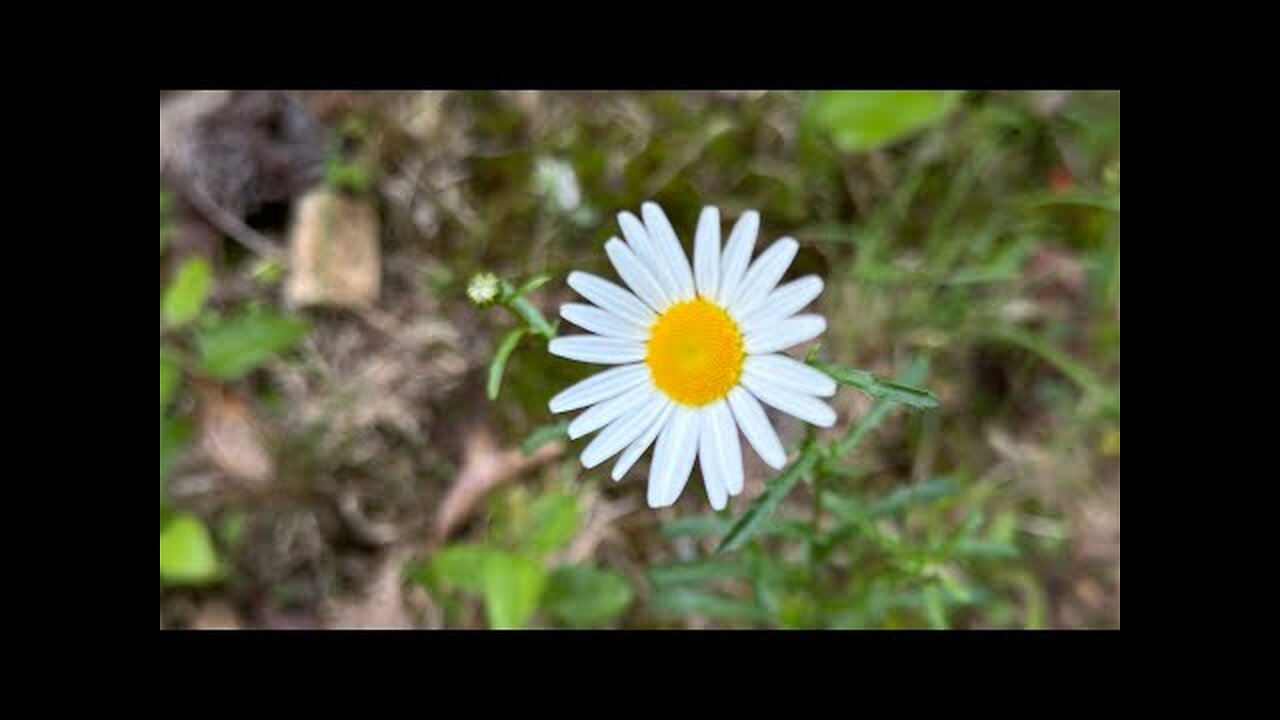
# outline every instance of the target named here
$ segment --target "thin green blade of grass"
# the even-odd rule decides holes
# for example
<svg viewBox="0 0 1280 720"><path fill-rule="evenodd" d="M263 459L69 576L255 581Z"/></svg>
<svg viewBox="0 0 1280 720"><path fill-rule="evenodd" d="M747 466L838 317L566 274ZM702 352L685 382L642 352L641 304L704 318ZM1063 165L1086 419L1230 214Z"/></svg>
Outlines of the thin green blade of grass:
<svg viewBox="0 0 1280 720"><path fill-rule="evenodd" d="M666 586L696 583L713 579L751 577L751 568L741 563L720 561L696 561L694 562L668 564L651 567L648 572L649 579L657 586Z"/></svg>
<svg viewBox="0 0 1280 720"><path fill-rule="evenodd" d="M717 554L733 552L739 549L760 530L765 520L769 518L784 498L788 495L803 476L809 472L819 457L816 445L811 444L806 446L797 460L770 484L729 531L717 549Z"/></svg>
<svg viewBox="0 0 1280 720"><path fill-rule="evenodd" d="M1120 396L1118 388L1111 388L1092 371L1062 351L1053 347L1043 340L1027 332L1011 328L997 328L979 332L980 338L1011 344L1033 353L1060 371L1105 409L1120 413Z"/></svg>
<svg viewBox="0 0 1280 720"><path fill-rule="evenodd" d="M652 604L655 610L664 615L686 616L695 615L719 620L743 622L763 622L769 619L769 613L754 602L723 596L683 587L671 587L658 591L653 595Z"/></svg>
<svg viewBox="0 0 1280 720"><path fill-rule="evenodd" d="M487 395L490 400L497 400L506 365L508 360L520 341L529 330L522 327L508 332L501 342L491 362L489 369L487 387Z"/></svg>

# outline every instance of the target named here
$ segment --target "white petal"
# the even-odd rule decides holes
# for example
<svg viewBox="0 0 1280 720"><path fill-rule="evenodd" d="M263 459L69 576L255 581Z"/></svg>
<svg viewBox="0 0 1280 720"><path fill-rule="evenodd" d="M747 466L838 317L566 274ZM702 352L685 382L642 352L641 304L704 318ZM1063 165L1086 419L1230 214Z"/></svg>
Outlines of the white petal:
<svg viewBox="0 0 1280 720"><path fill-rule="evenodd" d="M619 481L634 465L643 454L653 443L667 423L675 407L675 403L667 399L665 404L656 418L651 421L649 425L639 437L628 446L612 469L611 476L615 482Z"/></svg>
<svg viewBox="0 0 1280 720"><path fill-rule="evenodd" d="M824 317L817 315L806 314L795 316L758 329L754 332L746 335L745 342L746 352L750 354L764 354L780 351L813 339L824 332L827 326Z"/></svg>
<svg viewBox="0 0 1280 720"><path fill-rule="evenodd" d="M822 292L824 285L822 279L815 275L810 275L782 285L769 294L764 303L739 320L743 332L748 333L790 317L812 302Z"/></svg>
<svg viewBox="0 0 1280 720"><path fill-rule="evenodd" d="M723 253L720 268L720 281L716 299L719 304L726 305L729 299L734 295L746 272L752 256L759 228L759 213L753 210L747 210L737 221L731 231Z"/></svg>
<svg viewBox="0 0 1280 720"><path fill-rule="evenodd" d="M796 392L780 385L758 380L757 376L744 374L742 378L742 385L761 401L783 412L820 427L830 427L836 423L836 412L824 402L812 396Z"/></svg>
<svg viewBox="0 0 1280 720"><path fill-rule="evenodd" d="M740 386L734 388L727 397L734 418L749 443L764 462L775 469L781 469L786 463L786 454L780 441L764 410L756 399L746 390Z"/></svg>
<svg viewBox="0 0 1280 720"><path fill-rule="evenodd" d="M791 238L785 236L769 247L750 267L728 306L736 318L747 317L753 310L762 305L790 266L800 248L798 242Z"/></svg>
<svg viewBox="0 0 1280 720"><path fill-rule="evenodd" d="M741 492L743 485L743 470L741 450L738 438L738 430L726 401L720 400L702 409L703 426L701 432L700 462L710 501L715 510L723 509L727 501L726 495L736 495ZM719 492L724 493L718 501L715 494ZM713 478L719 489L712 485Z"/></svg>
<svg viewBox="0 0 1280 720"><path fill-rule="evenodd" d="M665 307L675 302L677 298L677 286L667 265L642 222L632 213L624 211L618 214L619 225L628 244L639 260L658 284L662 292Z"/></svg>
<svg viewBox="0 0 1280 720"><path fill-rule="evenodd" d="M633 413L625 413L611 423L586 447L581 456L581 463L588 469L593 468L615 455L637 439L649 426L671 401L660 393L653 393L643 406Z"/></svg>
<svg viewBox="0 0 1280 720"><path fill-rule="evenodd" d="M562 391L552 398L549 403L549 408L552 413L558 413L579 409L616 396L640 384L651 376L647 365L637 363L618 367L594 374Z"/></svg>
<svg viewBox="0 0 1280 720"><path fill-rule="evenodd" d="M716 431L720 436L722 452L722 460L725 464L725 480L726 488L730 496L735 496L742 492L744 484L743 460L737 425L727 401L719 401L711 407L715 415Z"/></svg>
<svg viewBox="0 0 1280 720"><path fill-rule="evenodd" d="M661 312L670 304L659 283L627 244L616 238L612 238L605 245L606 252L616 271L633 292L652 309L656 312Z"/></svg>
<svg viewBox="0 0 1280 720"><path fill-rule="evenodd" d="M837 388L835 380L818 369L787 356L778 354L749 355L744 362L744 376L750 375L758 382L775 384L800 393L822 397L829 397L835 395Z"/></svg>
<svg viewBox="0 0 1280 720"><path fill-rule="evenodd" d="M597 336L584 334L559 337L550 341L548 351L555 355L582 362L613 365L618 365L639 362L645 358L646 352L644 344L633 340Z"/></svg>
<svg viewBox="0 0 1280 720"><path fill-rule="evenodd" d="M636 340L643 342L648 339L649 332L646 327L633 324L595 306L576 303L567 303L561 306L560 313L564 319L592 333L603 336Z"/></svg>
<svg viewBox="0 0 1280 720"><path fill-rule="evenodd" d="M659 436L650 469L647 499L650 507L655 508L673 505L678 498L687 482L697 455L699 423L697 409L677 405L670 420Z"/></svg>
<svg viewBox="0 0 1280 720"><path fill-rule="evenodd" d="M694 281L688 258L680 243L674 230L662 209L655 202L645 202L641 208L645 226L659 256L666 262L672 278L676 285L678 300L692 300L695 295Z"/></svg>
<svg viewBox="0 0 1280 720"><path fill-rule="evenodd" d="M574 271L569 274L567 282L573 289L599 307L625 320L648 327L656 320L656 315L632 293L609 281L589 273Z"/></svg>
<svg viewBox="0 0 1280 720"><path fill-rule="evenodd" d="M694 246L694 266L695 278L698 294L706 298L715 298L718 290L719 280L719 269L721 253L720 234L720 218L718 208L708 206L703 209L698 221Z"/></svg>
<svg viewBox="0 0 1280 720"><path fill-rule="evenodd" d="M718 448L714 447L715 439L712 416L704 408L700 408L701 427L699 433L700 442L698 454L698 460L704 486L709 502L714 510L721 510L726 507L728 496L723 476L723 467L719 464L718 453Z"/></svg>
<svg viewBox="0 0 1280 720"><path fill-rule="evenodd" d="M576 417L569 425L568 432L570 439L577 439L601 428L627 413L634 413L649 402L650 398L659 393L650 382L646 382L613 398L594 405Z"/></svg>

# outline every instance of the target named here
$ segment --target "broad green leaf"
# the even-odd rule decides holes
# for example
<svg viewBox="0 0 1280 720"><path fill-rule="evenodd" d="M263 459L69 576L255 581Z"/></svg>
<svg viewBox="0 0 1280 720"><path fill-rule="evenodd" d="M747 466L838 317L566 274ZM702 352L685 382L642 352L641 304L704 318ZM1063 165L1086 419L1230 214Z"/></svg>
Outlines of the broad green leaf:
<svg viewBox="0 0 1280 720"><path fill-rule="evenodd" d="M539 496L530 507L530 527L525 546L536 553L548 553L560 548L570 541L578 530L580 515L576 495L560 492L553 492Z"/></svg>
<svg viewBox="0 0 1280 720"><path fill-rule="evenodd" d="M615 572L586 565L571 565L558 568L550 577L543 600L543 607L557 620L574 627L591 627L605 625L624 613L632 601L632 592L629 584L622 576Z"/></svg>
<svg viewBox="0 0 1280 720"><path fill-rule="evenodd" d="M752 504L739 520L734 524L717 549L716 553L726 553L738 550L760 529L764 521L769 518L780 503L791 491L799 481L813 466L819 457L815 445L808 445L802 452L800 457L778 477L770 483L764 492L754 500Z"/></svg>
<svg viewBox="0 0 1280 720"><path fill-rule="evenodd" d="M208 532L200 518L188 513L181 513L172 517L162 528L160 534L160 578L163 583L176 585L187 584L205 584L221 579L221 569Z"/></svg>
<svg viewBox="0 0 1280 720"><path fill-rule="evenodd" d="M491 362L489 369L487 387L487 395L490 400L497 399L506 365L509 358L528 329L522 327L511 330L502 340Z"/></svg>
<svg viewBox="0 0 1280 720"><path fill-rule="evenodd" d="M524 455L530 455L543 446L555 440L568 437L569 420L564 420L555 423L543 425L534 430L520 445L521 450Z"/></svg>
<svg viewBox="0 0 1280 720"><path fill-rule="evenodd" d="M229 380L238 378L299 341L308 331L308 323L301 318L281 315L267 310L248 310L231 318L211 323L209 327L201 329L196 338L202 367L209 374L220 379Z"/></svg>
<svg viewBox="0 0 1280 720"><path fill-rule="evenodd" d="M817 93L810 110L813 120L830 133L837 146L846 152L860 152L891 143L943 120L956 106L961 93L948 91L842 91Z"/></svg>
<svg viewBox="0 0 1280 720"><path fill-rule="evenodd" d="M923 409L930 409L939 406L939 399L930 391L901 383L881 379L866 371L847 368L817 360L810 360L809 364L813 365L840 383L857 388L872 397Z"/></svg>
<svg viewBox="0 0 1280 720"><path fill-rule="evenodd" d="M182 265L162 298L162 318L167 326L176 328L185 325L198 316L206 302L211 285L211 270L207 260L194 256Z"/></svg>
<svg viewBox="0 0 1280 720"><path fill-rule="evenodd" d="M483 594L485 585L485 565L492 550L486 546L477 544L458 544L446 547L437 552L429 562L431 576L436 581L478 594Z"/></svg>
<svg viewBox="0 0 1280 720"><path fill-rule="evenodd" d="M649 568L647 575L656 586L696 583L712 579L752 577L751 568L741 563L716 561L698 561L694 562L660 565Z"/></svg>
<svg viewBox="0 0 1280 720"><path fill-rule="evenodd" d="M536 610L547 579L547 575L539 560L526 555L495 550L491 550L484 561L483 592L489 626L494 629L522 629Z"/></svg>
<svg viewBox="0 0 1280 720"><path fill-rule="evenodd" d="M181 373L177 358L171 350L161 347L160 352L160 411L163 412L175 395L181 383Z"/></svg>
<svg viewBox="0 0 1280 720"><path fill-rule="evenodd" d="M677 586L661 589L655 592L652 598L652 604L655 610L664 615L686 616L695 615L715 619L742 622L763 622L769 619L768 613L754 602Z"/></svg>

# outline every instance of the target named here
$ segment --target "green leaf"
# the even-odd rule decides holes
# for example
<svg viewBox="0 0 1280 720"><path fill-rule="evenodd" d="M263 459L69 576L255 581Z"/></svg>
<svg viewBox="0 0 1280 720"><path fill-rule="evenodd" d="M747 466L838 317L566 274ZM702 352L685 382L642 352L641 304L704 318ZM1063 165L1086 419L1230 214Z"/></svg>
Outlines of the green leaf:
<svg viewBox="0 0 1280 720"><path fill-rule="evenodd" d="M207 529L199 518L189 513L180 513L169 519L160 532L160 578L163 583L177 585L204 584L216 581L221 578L221 569Z"/></svg>
<svg viewBox="0 0 1280 720"><path fill-rule="evenodd" d="M538 497L530 506L530 526L525 545L535 553L547 553L558 549L569 542L577 531L579 525L580 515L576 496L567 493L553 492Z"/></svg>
<svg viewBox="0 0 1280 720"><path fill-rule="evenodd" d="M684 587L671 587L658 590L652 597L652 605L657 612L664 615L688 616L695 615L715 619L744 622L763 622L769 619L768 613L756 603L750 601L718 595Z"/></svg>
<svg viewBox="0 0 1280 720"><path fill-rule="evenodd" d="M524 335L529 331L522 327L511 330L502 340L491 362L489 369L487 388L487 394L490 400L496 400L498 395L507 361Z"/></svg>
<svg viewBox="0 0 1280 720"><path fill-rule="evenodd" d="M875 398L923 409L930 409L939 406L939 399L930 391L901 383L881 379L866 371L847 368L813 359L808 362L842 384L854 387Z"/></svg>
<svg viewBox="0 0 1280 720"><path fill-rule="evenodd" d="M682 517L663 522L660 527L659 534L662 539L667 540L684 536L698 537L723 534L733 527L734 522L732 518L713 515L703 515L699 516Z"/></svg>
<svg viewBox="0 0 1280 720"><path fill-rule="evenodd" d="M163 412L175 395L181 383L181 373L177 358L174 352L161 346L160 353L160 411Z"/></svg>
<svg viewBox="0 0 1280 720"><path fill-rule="evenodd" d="M211 285L211 270L207 260L194 256L183 264L162 298L162 317L166 326L176 328L185 325L198 316L206 302Z"/></svg>
<svg viewBox="0 0 1280 720"><path fill-rule="evenodd" d="M895 513L911 505L926 504L953 495L959 491L960 487L956 482L948 478L932 478L915 484L897 488L888 495L869 504L868 515L872 517L880 517Z"/></svg>
<svg viewBox="0 0 1280 720"><path fill-rule="evenodd" d="M491 549L486 546L478 544L459 544L446 547L437 552L429 562L432 580L481 595L484 591L485 565Z"/></svg>
<svg viewBox="0 0 1280 720"><path fill-rule="evenodd" d="M930 585L923 589L923 602L926 616L932 629L944 629L948 627L944 602L940 588L936 585Z"/></svg>
<svg viewBox="0 0 1280 720"><path fill-rule="evenodd" d="M524 455L530 455L543 446L555 440L568 437L569 420L565 420L554 423L543 425L534 430L519 446Z"/></svg>
<svg viewBox="0 0 1280 720"><path fill-rule="evenodd" d="M541 287L554 278L553 274L543 273L534 277L523 284L519 288L514 291L514 296L518 297L522 297Z"/></svg>
<svg viewBox="0 0 1280 720"><path fill-rule="evenodd" d="M816 445L807 445L799 458L766 488L765 492L755 499L750 507L732 527L717 549L716 553L726 553L738 550L753 536L800 480L813 466L818 458Z"/></svg>
<svg viewBox="0 0 1280 720"><path fill-rule="evenodd" d="M647 574L655 586L662 586L695 583L713 579L752 577L751 568L741 563L718 561L698 561L694 562L659 565L650 568Z"/></svg>
<svg viewBox="0 0 1280 720"><path fill-rule="evenodd" d="M948 91L849 91L817 93L810 110L813 120L831 134L837 146L846 152L858 152L872 149L898 140L941 121L955 108L961 93Z"/></svg>
<svg viewBox="0 0 1280 720"><path fill-rule="evenodd" d="M549 339L556 338L556 327L547 320L540 310L524 297L516 296L506 301L506 306L515 314L526 323L530 330Z"/></svg>
<svg viewBox="0 0 1280 720"><path fill-rule="evenodd" d="M896 403L886 399L879 399L872 408L849 432L837 445L833 453L833 458L837 460L846 456L855 449L868 434L882 423ZM923 381L928 371L928 360L923 357L915 357L900 373L894 382L906 385L912 385Z"/></svg>
<svg viewBox="0 0 1280 720"><path fill-rule="evenodd" d="M170 418L160 417L160 474L162 483L167 476L188 438L190 430L188 422L181 418Z"/></svg>
<svg viewBox="0 0 1280 720"><path fill-rule="evenodd" d="M521 554L491 550L484 561L483 592L489 626L494 629L519 629L525 627L537 607L548 576L538 559Z"/></svg>
<svg viewBox="0 0 1280 720"><path fill-rule="evenodd" d="M209 374L220 379L229 380L238 378L299 341L308 331L308 323L300 318L282 315L266 310L249 310L232 318L211 323L209 327L201 329L196 339L202 367Z"/></svg>
<svg viewBox="0 0 1280 720"><path fill-rule="evenodd" d="M589 627L605 625L620 616L632 603L632 591L625 578L615 572L586 565L561 566L550 576L543 600L543 607L557 620L574 627Z"/></svg>

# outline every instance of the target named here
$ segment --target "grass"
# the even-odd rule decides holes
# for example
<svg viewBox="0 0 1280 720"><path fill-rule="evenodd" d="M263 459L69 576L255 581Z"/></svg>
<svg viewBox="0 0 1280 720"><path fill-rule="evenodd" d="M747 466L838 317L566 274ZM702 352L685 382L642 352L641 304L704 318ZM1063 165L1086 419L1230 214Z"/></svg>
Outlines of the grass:
<svg viewBox="0 0 1280 720"><path fill-rule="evenodd" d="M364 353L449 379L408 411L420 429L417 441L391 439L384 427L326 417L327 443L299 440L296 483L312 489L292 498L289 512L325 516L341 486L397 522L406 545L428 521L462 461L463 416L493 429L500 445L531 450L563 435L563 425L546 410L551 395L593 369L546 354L545 336L512 334L529 316L555 319L557 306L573 297L562 281L572 268L612 277L601 245L618 231L613 215L651 198L663 205L687 247L702 204L718 204L726 225L749 207L762 213L761 244L787 233L803 245L789 278L817 272L827 283L816 307L829 321L818 361L866 370L839 391L839 425L806 440L792 424L779 424L785 442L804 449L783 493L762 470L723 514L710 512L696 476L676 508L658 513L627 508L644 494L637 470L616 485L603 468L585 472L575 458L587 440L495 496L453 543L493 542L512 506L566 493L578 498L578 521L556 551L586 542L590 552L570 564L554 554L519 563L521 582L488 577L486 595L450 590L420 565L414 577L442 610L434 626L485 626L484 603L498 603L505 623L559 626L565 595L493 599L494 588L541 588L545 578L571 578L575 603L596 587L617 601L573 615L607 627L1110 627L1119 625L1119 94L965 93L935 107L912 97L895 134L893 105L837 102L809 93L478 93L355 95L371 170L370 194L396 179L415 189L408 200L382 196L384 262L393 274L380 305L403 323L437 322L456 332L408 356L370 334L350 350L337 339L361 326L351 315L314 317L302 352L234 383L256 399L283 385L294 403L331 401L344 385L310 381L309 361L344 379L342 351ZM222 588L252 624L267 622L243 600L251 587L304 583L297 605L310 609L362 585L332 569L354 556L338 531L319 524L309 571L288 562L298 549L256 549L290 570L254 566L255 543L272 542L286 522L280 504L234 497L187 509L200 513L243 512L247 528ZM466 298L467 279L487 271L520 288L518 309L476 308ZM890 378L927 364L926 395L897 394L918 406L889 412ZM183 625L195 591L162 582L162 617ZM407 130L406 106L436 113L429 136ZM302 437L299 419L262 410L286 437ZM493 551L519 559L531 552L513 540ZM183 460L194 469L204 462L188 442ZM591 524L597 516L617 517L606 531ZM239 271L230 267L214 278L215 288ZM501 349L502 366L491 375L490 360ZM167 199L162 192L162 260ZM457 368L435 369L448 356Z"/></svg>

